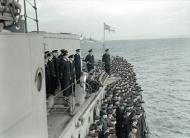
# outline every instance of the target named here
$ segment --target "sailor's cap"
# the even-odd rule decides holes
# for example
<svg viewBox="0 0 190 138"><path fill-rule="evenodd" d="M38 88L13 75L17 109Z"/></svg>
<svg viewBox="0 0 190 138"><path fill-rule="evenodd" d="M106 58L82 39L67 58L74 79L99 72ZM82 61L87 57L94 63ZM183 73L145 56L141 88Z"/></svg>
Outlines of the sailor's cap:
<svg viewBox="0 0 190 138"><path fill-rule="evenodd" d="M103 111L101 111L102 116L103 115L107 115L107 113L104 109Z"/></svg>
<svg viewBox="0 0 190 138"><path fill-rule="evenodd" d="M45 55L46 54L50 53L50 51L45 51Z"/></svg>
<svg viewBox="0 0 190 138"><path fill-rule="evenodd" d="M61 49L61 51L60 49L61 53L65 52L65 49Z"/></svg>
<svg viewBox="0 0 190 138"><path fill-rule="evenodd" d="M108 109L107 112L107 114L112 114L113 112L113 110L112 109Z"/></svg>
<svg viewBox="0 0 190 138"><path fill-rule="evenodd" d="M52 55L49 53L47 53L47 57L50 57Z"/></svg>
<svg viewBox="0 0 190 138"><path fill-rule="evenodd" d="M114 106L113 105L112 109L116 109L118 107Z"/></svg>
<svg viewBox="0 0 190 138"><path fill-rule="evenodd" d="M98 132L97 134L96 132L89 135L93 138L94 137L98 137Z"/></svg>
<svg viewBox="0 0 190 138"><path fill-rule="evenodd" d="M89 129L91 131L96 129L96 126L95 125L91 125Z"/></svg>
<svg viewBox="0 0 190 138"><path fill-rule="evenodd" d="M109 127L114 127L114 124L110 122L106 125Z"/></svg>
<svg viewBox="0 0 190 138"><path fill-rule="evenodd" d="M54 53L58 52L58 50L53 50L52 53Z"/></svg>
<svg viewBox="0 0 190 138"><path fill-rule="evenodd" d="M126 109L125 112L132 112L132 110L130 109Z"/></svg>
<svg viewBox="0 0 190 138"><path fill-rule="evenodd" d="M135 114L137 115L141 115L139 114L143 113L143 110L136 110Z"/></svg>
<svg viewBox="0 0 190 138"><path fill-rule="evenodd" d="M114 129L110 129L109 132L111 134L115 134L116 132L116 130Z"/></svg>
<svg viewBox="0 0 190 138"><path fill-rule="evenodd" d="M71 55L67 58L74 58L74 55Z"/></svg>
<svg viewBox="0 0 190 138"><path fill-rule="evenodd" d="M119 106L121 107L122 106L126 106L122 103L120 103Z"/></svg>
<svg viewBox="0 0 190 138"><path fill-rule="evenodd" d="M116 121L116 118L115 117L111 117L111 121Z"/></svg>
<svg viewBox="0 0 190 138"><path fill-rule="evenodd" d="M107 110L107 106L105 104L101 106L101 110Z"/></svg>
<svg viewBox="0 0 190 138"><path fill-rule="evenodd" d="M89 50L88 51L88 52L92 52L92 49L91 49Z"/></svg>
<svg viewBox="0 0 190 138"><path fill-rule="evenodd" d="M137 130L137 124L136 126L133 122L132 124L132 128L136 128Z"/></svg>
<svg viewBox="0 0 190 138"><path fill-rule="evenodd" d="M105 49L106 52L110 50L109 49Z"/></svg>
<svg viewBox="0 0 190 138"><path fill-rule="evenodd" d="M63 49L60 50L62 54L67 54L69 52L67 50Z"/></svg>
<svg viewBox="0 0 190 138"><path fill-rule="evenodd" d="M128 107L132 107L133 105L133 103L129 103L125 106Z"/></svg>
<svg viewBox="0 0 190 138"><path fill-rule="evenodd" d="M103 122L99 121L96 123L98 127L99 126L103 124L101 123Z"/></svg>
<svg viewBox="0 0 190 138"><path fill-rule="evenodd" d="M98 116L96 116L95 115L94 120L99 120L101 118Z"/></svg>

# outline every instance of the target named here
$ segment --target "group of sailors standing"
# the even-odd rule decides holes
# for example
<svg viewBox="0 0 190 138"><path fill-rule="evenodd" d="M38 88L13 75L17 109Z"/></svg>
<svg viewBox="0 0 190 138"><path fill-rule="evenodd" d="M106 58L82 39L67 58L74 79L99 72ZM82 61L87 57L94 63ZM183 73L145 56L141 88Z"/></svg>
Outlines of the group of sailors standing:
<svg viewBox="0 0 190 138"><path fill-rule="evenodd" d="M111 59L109 51L109 49L105 49L105 52L102 57L102 64L105 71L108 75L111 75L110 71L111 67ZM87 71L90 72L93 68L94 70L95 57L94 59L93 51L91 48L88 52L90 53L86 56L85 61L87 64Z"/></svg>
<svg viewBox="0 0 190 138"><path fill-rule="evenodd" d="M47 98L48 98L52 99L56 93L58 91L62 90L63 92L63 96L69 97L73 93L74 96L75 94L75 83L80 84L80 78L82 73L81 66L81 60L80 49L76 49L76 54L72 55L68 55L68 51L64 49L60 50L60 55L58 50L48 51L45 52L45 65L46 85L46 92ZM87 67L87 71L90 72L94 69L95 61L92 48L88 51L89 53L84 60L84 62L86 62ZM106 49L102 59L103 64L104 63L105 70L110 76L110 57L109 52L108 54L109 49Z"/></svg>
<svg viewBox="0 0 190 138"><path fill-rule="evenodd" d="M136 81L136 76L131 65L124 59L120 57L117 57L112 60L112 73L120 75L120 79L108 85L106 89L106 93L103 99L102 98L102 103L100 112L94 116L94 123L90 125L88 138L146 138L146 128L144 108L142 107L142 103L144 103L142 99L142 90L141 88Z"/></svg>
<svg viewBox="0 0 190 138"><path fill-rule="evenodd" d="M55 95L56 91L60 90L64 90L63 95L64 96L70 96L74 90L74 88L72 87L76 80L76 83L80 83L81 69L81 64L80 49L77 49L75 55L68 55L68 51L64 49L60 50L61 54L60 55L58 50L53 50L52 52L48 51L45 52L45 65L46 83L46 91L47 97Z"/></svg>

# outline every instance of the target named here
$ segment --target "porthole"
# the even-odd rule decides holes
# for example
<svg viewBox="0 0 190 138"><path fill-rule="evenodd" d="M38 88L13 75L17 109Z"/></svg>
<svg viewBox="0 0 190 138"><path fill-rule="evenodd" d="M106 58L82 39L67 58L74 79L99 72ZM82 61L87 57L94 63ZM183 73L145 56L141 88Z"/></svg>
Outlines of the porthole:
<svg viewBox="0 0 190 138"><path fill-rule="evenodd" d="M40 92L42 88L42 83L43 79L42 72L42 68L38 68L36 72L35 81L37 90Z"/></svg>

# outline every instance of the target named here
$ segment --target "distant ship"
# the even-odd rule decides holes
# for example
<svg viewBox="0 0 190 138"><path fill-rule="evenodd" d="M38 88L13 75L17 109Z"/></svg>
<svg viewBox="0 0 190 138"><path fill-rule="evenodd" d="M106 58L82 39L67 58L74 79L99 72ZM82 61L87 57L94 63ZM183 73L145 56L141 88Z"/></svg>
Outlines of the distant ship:
<svg viewBox="0 0 190 138"><path fill-rule="evenodd" d="M81 34L80 39L83 44L83 42L87 42L92 43L99 42L99 41L92 38L93 37L86 38L86 37L82 35Z"/></svg>

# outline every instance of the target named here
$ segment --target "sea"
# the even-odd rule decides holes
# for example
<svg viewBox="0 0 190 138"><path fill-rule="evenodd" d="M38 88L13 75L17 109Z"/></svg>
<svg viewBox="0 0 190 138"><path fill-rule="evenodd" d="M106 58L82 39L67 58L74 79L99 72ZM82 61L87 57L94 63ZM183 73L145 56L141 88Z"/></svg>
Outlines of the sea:
<svg viewBox="0 0 190 138"><path fill-rule="evenodd" d="M150 138L190 138L190 39L186 38L173 38L171 39L166 39L124 40L106 41L106 48L110 48L110 54L113 56L121 56L127 59L134 66L134 70L137 76L137 81L143 89L143 97L145 102L144 106L146 113L147 122L150 130ZM88 52L89 49L93 49L96 60L100 60L103 52L102 43L98 42L81 42L82 54L85 56Z"/></svg>

